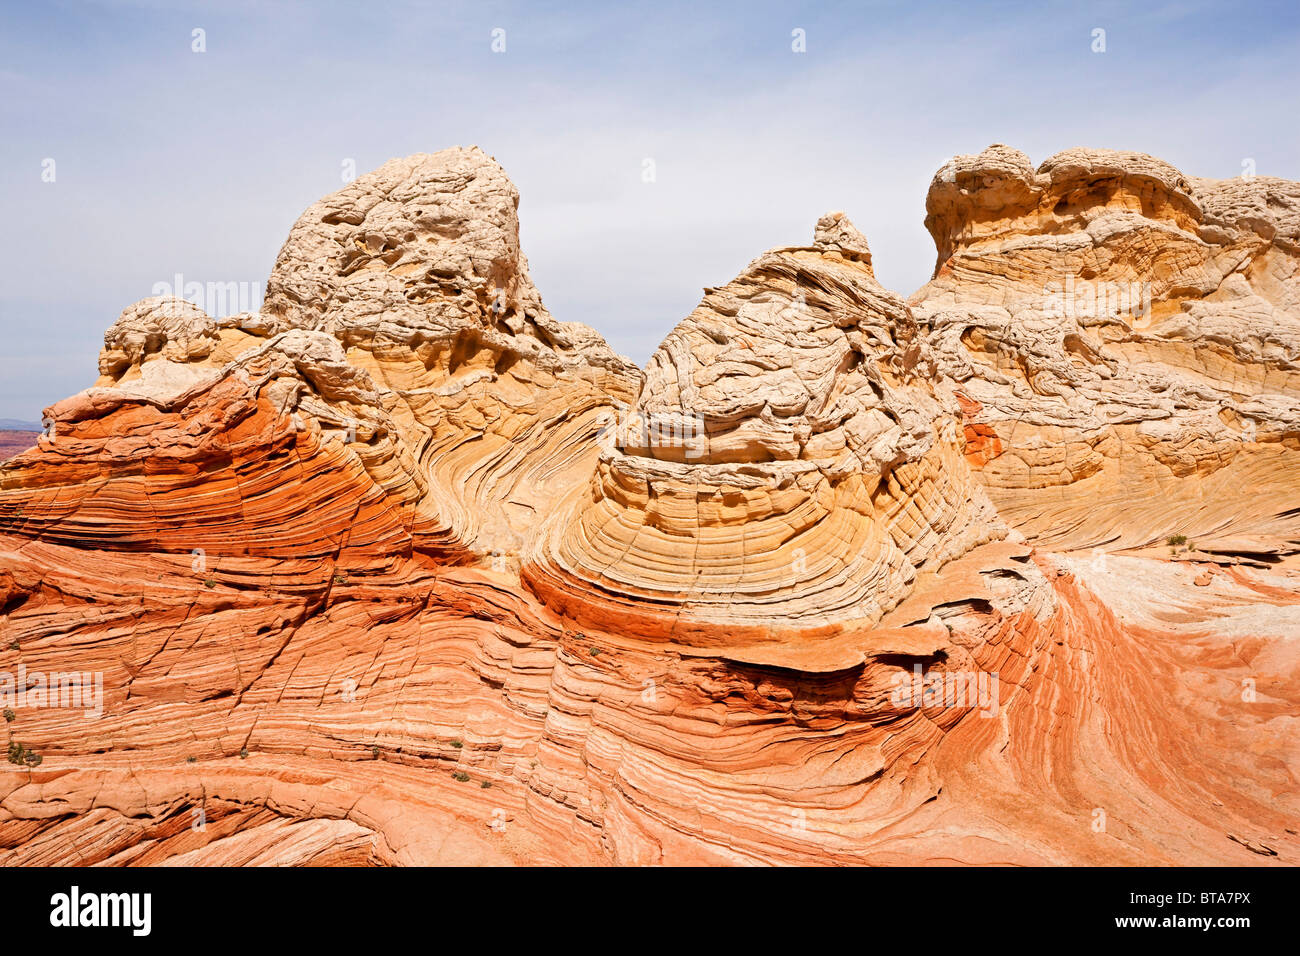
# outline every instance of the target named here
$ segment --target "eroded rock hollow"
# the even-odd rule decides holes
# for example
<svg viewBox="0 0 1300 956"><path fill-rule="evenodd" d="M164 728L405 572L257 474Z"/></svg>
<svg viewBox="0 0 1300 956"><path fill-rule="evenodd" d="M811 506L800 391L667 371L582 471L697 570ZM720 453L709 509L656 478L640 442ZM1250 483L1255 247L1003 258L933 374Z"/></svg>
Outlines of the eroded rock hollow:
<svg viewBox="0 0 1300 956"><path fill-rule="evenodd" d="M700 302L640 370L587 327L552 318L531 280L518 240L517 193L498 164L476 147L394 160L308 208L279 252L261 311L214 318L182 299L152 298L128 307L106 333L95 385L49 409L49 432L0 470L0 676L11 760L0 777L0 860L7 864L835 863L1256 864L1300 861L1300 734L1300 184L1275 179L1197 180L1146 154L1071 149L1034 168L1020 151L996 145L943 166L925 200L938 258L933 280L906 300L876 282L868 242L842 212L822 216L806 244L770 250Z"/></svg>

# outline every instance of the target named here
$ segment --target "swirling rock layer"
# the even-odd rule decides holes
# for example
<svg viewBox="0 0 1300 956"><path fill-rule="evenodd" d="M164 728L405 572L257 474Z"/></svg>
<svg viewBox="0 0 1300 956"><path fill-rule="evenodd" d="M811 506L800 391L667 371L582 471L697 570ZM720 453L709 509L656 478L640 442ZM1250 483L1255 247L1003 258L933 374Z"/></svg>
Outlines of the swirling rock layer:
<svg viewBox="0 0 1300 956"><path fill-rule="evenodd" d="M972 480L962 454L955 405L940 402L923 376L930 366L908 308L875 282L865 238L838 212L820 221L813 246L769 251L726 287L710 291L699 308L671 333L650 361L642 394L628 422L617 422L586 497L550 523L535 565L526 572L528 583L571 616L641 629L648 636L692 635L692 640L789 640L792 633L872 625L908 595L918 570L940 565L1003 533L986 498Z"/></svg>
<svg viewBox="0 0 1300 956"><path fill-rule="evenodd" d="M932 863L1023 864L1294 864L1300 855L1296 793L1300 572L1295 563L1295 264L1294 183L1193 181L1148 156L1071 150L1033 171L1020 153L999 146L941 169L927 202L941 262L934 281L907 302L876 284L866 241L841 213L822 217L811 245L768 251L680 323L642 373L611 352L596 333L547 314L518 245L517 195L498 165L476 148L396 159L308 209L281 250L261 313L214 318L180 299L149 299L128 308L106 334L98 383L48 410L49 432L0 469L0 691L6 695L10 762L0 776L0 861L7 864L218 865ZM1096 279L1150 283L1152 306L1096 318L1070 299ZM1201 536L1174 549L1132 550L1176 531Z"/></svg>
<svg viewBox="0 0 1300 956"><path fill-rule="evenodd" d="M927 223L940 253L935 278L909 300L929 339L941 377L964 403L970 457L1003 517L1046 547L1149 546L1173 537L1194 538L1200 547L1233 554L1295 553L1300 544L1296 472L1300 456L1300 184L1264 177L1220 181L1188 178L1168 164L1140 153L1069 149L1033 169L1022 152L995 145L977 156L958 156L936 174L927 199Z"/></svg>

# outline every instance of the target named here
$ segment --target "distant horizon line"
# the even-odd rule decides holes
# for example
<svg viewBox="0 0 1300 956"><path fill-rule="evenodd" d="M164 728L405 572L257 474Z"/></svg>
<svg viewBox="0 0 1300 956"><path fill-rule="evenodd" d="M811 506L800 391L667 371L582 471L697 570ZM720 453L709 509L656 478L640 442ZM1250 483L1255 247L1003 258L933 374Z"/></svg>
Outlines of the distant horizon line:
<svg viewBox="0 0 1300 956"><path fill-rule="evenodd" d="M21 419L7 418L0 418L0 431L40 432L44 429L39 422Z"/></svg>

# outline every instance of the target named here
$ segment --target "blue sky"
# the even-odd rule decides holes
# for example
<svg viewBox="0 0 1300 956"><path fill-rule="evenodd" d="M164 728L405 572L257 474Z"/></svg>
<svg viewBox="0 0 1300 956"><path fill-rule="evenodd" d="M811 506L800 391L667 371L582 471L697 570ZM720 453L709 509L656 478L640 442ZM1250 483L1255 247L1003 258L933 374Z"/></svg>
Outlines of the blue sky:
<svg viewBox="0 0 1300 956"><path fill-rule="evenodd" d="M477 143L499 160L520 189L523 246L546 305L559 319L589 323L639 363L694 306L704 286L725 283L765 248L807 241L820 213L842 208L868 236L880 281L906 295L929 279L935 250L922 224L927 183L946 157L1005 141L1038 162L1061 149L1082 145L1146 151L1196 176L1233 177L1253 158L1258 174L1300 179L1300 7L1293 3L591 3L185 3L105 1L6 5L0 18L0 201L11 223L0 235L0 418L38 419L43 407L92 383L103 332L123 308L174 277L261 287L292 222L315 198L339 188L345 159L363 173L393 156ZM505 29L506 52L492 52L492 30ZM790 49L795 28L806 31L806 53ZM191 52L195 28L205 30L206 53ZM1095 28L1106 30L1106 53L1092 52ZM655 160L656 182L641 181L645 158ZM47 158L55 159L55 182L41 181Z"/></svg>

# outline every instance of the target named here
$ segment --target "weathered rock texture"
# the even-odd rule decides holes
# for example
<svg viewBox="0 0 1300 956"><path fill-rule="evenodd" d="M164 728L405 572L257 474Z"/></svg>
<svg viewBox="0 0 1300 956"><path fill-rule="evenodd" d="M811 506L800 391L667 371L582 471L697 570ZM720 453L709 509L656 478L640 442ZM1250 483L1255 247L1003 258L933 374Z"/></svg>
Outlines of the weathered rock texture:
<svg viewBox="0 0 1300 956"><path fill-rule="evenodd" d="M1300 575L1297 569L1297 185L1280 181L1194 182L1149 156L1072 150L1033 170L1019 152L999 146L941 169L927 202L940 259L935 279L907 302L875 282L867 240L838 212L821 218L811 244L768 251L680 323L642 372L611 352L596 332L552 319L531 282L518 240L517 195L497 163L475 148L395 160L307 210L281 251L260 313L213 318L180 299L150 299L128 308L107 333L96 385L50 409L52 433L0 469L0 679L39 687L11 703L9 769L0 774L0 862L11 864L806 863L1295 863L1300 854L1296 784ZM1151 306L1095 316L1063 297L1095 281L1151 283ZM57 673L101 679L103 699L56 699Z"/></svg>
<svg viewBox="0 0 1300 956"><path fill-rule="evenodd" d="M1277 179L1195 180L1145 154L1079 149L1059 153L1034 170L1022 152L994 145L977 156L958 156L936 173L927 198L927 221L940 255L934 279L910 299L944 383L952 387L965 410L969 456L1003 516L1044 547L1143 546L1186 535L1204 549L1236 554L1279 555L1300 550L1300 512L1296 498L1300 445L1300 184Z"/></svg>
<svg viewBox="0 0 1300 956"><path fill-rule="evenodd" d="M865 239L837 212L819 222L813 246L773 250L754 261L734 282L709 294L651 358L640 398L631 416L611 424L611 448L601 457L587 496L548 522L537 564L524 575L535 590L575 619L655 637L691 636L707 644L770 640L782 657L806 637L874 625L909 594L918 577L1005 533L963 459L957 405L937 399L914 322L902 299L876 284Z"/></svg>

